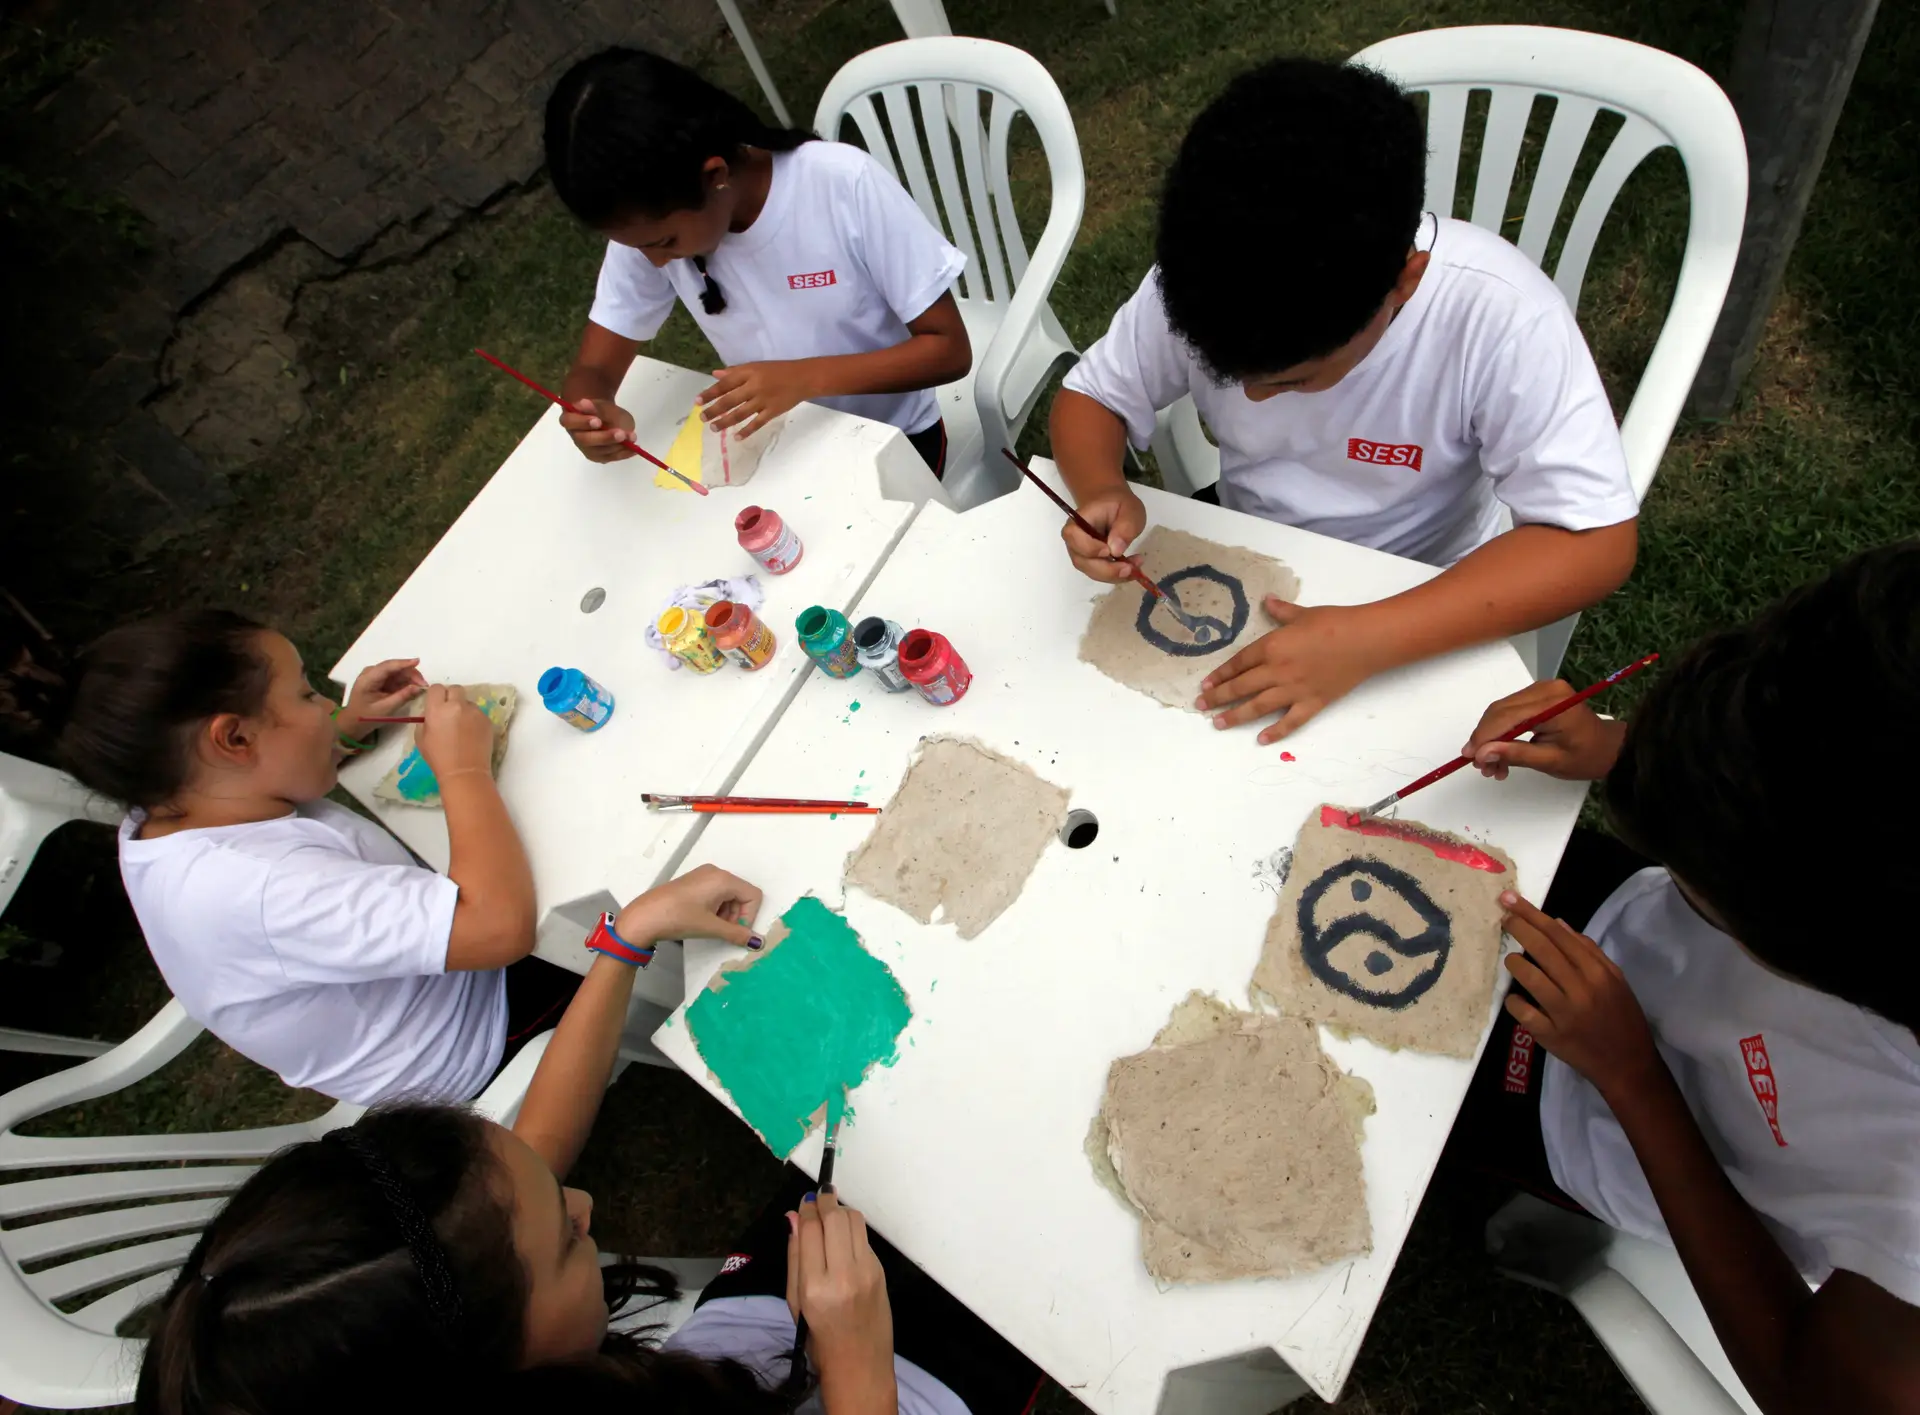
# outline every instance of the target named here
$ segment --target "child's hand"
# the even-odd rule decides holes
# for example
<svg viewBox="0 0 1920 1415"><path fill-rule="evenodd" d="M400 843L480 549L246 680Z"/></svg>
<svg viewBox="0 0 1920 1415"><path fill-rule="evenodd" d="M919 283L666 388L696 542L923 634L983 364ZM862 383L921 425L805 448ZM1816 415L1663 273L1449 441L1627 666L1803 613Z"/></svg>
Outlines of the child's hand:
<svg viewBox="0 0 1920 1415"><path fill-rule="evenodd" d="M893 1328L884 1272L871 1247L865 1220L858 1211L841 1206L830 1190L788 1215L790 1224L787 1272L787 1301L797 1320L803 1313L809 1326L811 1355L824 1387L831 1384L841 1398L830 1406L835 1409L888 1408L884 1397L893 1391Z"/></svg>
<svg viewBox="0 0 1920 1415"><path fill-rule="evenodd" d="M1089 497L1077 507L1080 515L1104 534L1104 541L1088 536L1070 517L1063 526L1062 537L1073 563L1082 574L1101 583L1117 583L1128 580L1140 557L1126 554L1130 546L1146 527L1147 515L1143 502L1124 482L1118 488Z"/></svg>
<svg viewBox="0 0 1920 1415"><path fill-rule="evenodd" d="M368 667L357 676L336 721L337 731L355 738L361 735L356 729L361 721L369 717L396 715L428 682L418 670L419 658L388 660Z"/></svg>
<svg viewBox="0 0 1920 1415"><path fill-rule="evenodd" d="M625 941L640 947L668 938L709 937L757 950L765 945L750 927L762 904L762 891L747 882L708 863L651 890L629 903L616 919L615 932Z"/></svg>
<svg viewBox="0 0 1920 1415"><path fill-rule="evenodd" d="M627 441L635 425L633 417L610 399L580 399L572 408L562 408L560 423L586 457L597 462L613 462L637 455Z"/></svg>
<svg viewBox="0 0 1920 1415"><path fill-rule="evenodd" d="M1489 706L1460 755L1471 757L1482 775L1505 781L1510 767L1522 767L1565 780L1597 780L1605 777L1617 758L1625 733L1625 725L1602 718L1583 702L1532 730L1530 741L1505 742L1497 740L1504 731L1573 694L1575 690L1563 680L1536 683Z"/></svg>
<svg viewBox="0 0 1920 1415"><path fill-rule="evenodd" d="M1503 926L1525 952L1505 958L1509 972L1534 1000L1509 995L1506 1009L1552 1054L1576 1070L1605 1095L1617 1095L1642 1085L1664 1064L1641 1008L1620 968L1593 942L1510 891L1500 895L1507 912Z"/></svg>
<svg viewBox="0 0 1920 1415"><path fill-rule="evenodd" d="M714 429L738 428L738 436L749 437L772 419L816 395L808 377L805 360L783 360L743 364L714 372L715 382L700 394L697 400L703 419Z"/></svg>
<svg viewBox="0 0 1920 1415"><path fill-rule="evenodd" d="M1216 728L1224 728L1283 711L1284 717L1258 734L1261 746L1281 740L1363 681L1391 665L1380 661L1353 608L1332 606L1304 608L1270 596L1265 601L1266 612L1281 626L1256 640L1204 679L1196 706L1204 710L1229 707L1213 720Z"/></svg>
<svg viewBox="0 0 1920 1415"><path fill-rule="evenodd" d="M441 785L460 773L478 771L491 776L494 739L493 726L485 713L467 698L461 689L438 683L428 688L423 712L424 720L416 730L416 744Z"/></svg>

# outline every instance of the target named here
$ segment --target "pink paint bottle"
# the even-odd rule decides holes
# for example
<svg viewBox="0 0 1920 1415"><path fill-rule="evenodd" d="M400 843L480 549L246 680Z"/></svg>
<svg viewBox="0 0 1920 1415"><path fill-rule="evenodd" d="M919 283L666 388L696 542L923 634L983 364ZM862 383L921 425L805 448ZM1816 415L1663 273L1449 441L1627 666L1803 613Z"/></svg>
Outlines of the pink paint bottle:
<svg viewBox="0 0 1920 1415"><path fill-rule="evenodd" d="M963 697L970 687L972 675L966 664L943 635L924 629L914 629L900 643L898 661L904 675L928 702L937 706L949 705Z"/></svg>
<svg viewBox="0 0 1920 1415"><path fill-rule="evenodd" d="M802 559L804 548L797 534L774 511L756 506L747 506L737 515L735 525L740 544L769 574L780 575L792 570Z"/></svg>

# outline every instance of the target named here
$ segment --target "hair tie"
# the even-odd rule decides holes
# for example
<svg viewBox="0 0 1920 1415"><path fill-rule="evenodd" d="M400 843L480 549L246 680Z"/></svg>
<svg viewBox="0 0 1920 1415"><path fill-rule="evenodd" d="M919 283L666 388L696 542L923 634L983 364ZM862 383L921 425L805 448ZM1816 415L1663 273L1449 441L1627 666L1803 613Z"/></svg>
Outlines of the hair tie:
<svg viewBox="0 0 1920 1415"><path fill-rule="evenodd" d="M700 298L704 311L712 316L726 311L727 306L725 295L718 283L707 271L706 257L697 255L692 258L693 263L705 282Z"/></svg>
<svg viewBox="0 0 1920 1415"><path fill-rule="evenodd" d="M445 1252L411 1190L381 1150L367 1136L348 1126L327 1132L322 1139L340 1146L355 1158L384 1198L422 1283L434 1322L450 1341L457 1339L462 1319L461 1303Z"/></svg>

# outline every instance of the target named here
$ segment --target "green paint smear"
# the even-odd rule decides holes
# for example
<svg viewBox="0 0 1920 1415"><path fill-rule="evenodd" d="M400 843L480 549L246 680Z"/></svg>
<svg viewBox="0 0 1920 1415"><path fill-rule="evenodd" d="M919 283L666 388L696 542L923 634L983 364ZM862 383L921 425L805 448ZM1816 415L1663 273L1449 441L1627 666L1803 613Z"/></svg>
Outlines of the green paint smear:
<svg viewBox="0 0 1920 1415"><path fill-rule="evenodd" d="M685 1011L690 1033L704 1061L726 1089L743 1116L776 1154L785 1157L804 1139L814 1114L826 1104L830 1126L846 1112L847 1095L876 1063L890 1065L897 1059L897 1041L912 1015L904 992L887 966L867 952L847 921L813 897L799 899L781 918L789 934L745 967L722 970Z"/></svg>
<svg viewBox="0 0 1920 1415"><path fill-rule="evenodd" d="M858 712L861 708L861 703L857 700L853 700L849 706L851 712Z"/></svg>

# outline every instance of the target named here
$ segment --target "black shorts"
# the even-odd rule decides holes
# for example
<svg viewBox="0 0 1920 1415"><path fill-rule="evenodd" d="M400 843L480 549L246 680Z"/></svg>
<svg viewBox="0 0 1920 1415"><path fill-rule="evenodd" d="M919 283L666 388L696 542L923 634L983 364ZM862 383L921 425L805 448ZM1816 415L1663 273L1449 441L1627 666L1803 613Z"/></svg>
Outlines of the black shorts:
<svg viewBox="0 0 1920 1415"><path fill-rule="evenodd" d="M919 432L905 434L908 440L930 468L937 479L943 479L945 458L947 451L947 437L943 419Z"/></svg>
<svg viewBox="0 0 1920 1415"><path fill-rule="evenodd" d="M581 975L529 955L508 966L505 971L508 1012L506 1042L495 1076L507 1065L532 1038L555 1027L582 982Z"/></svg>
<svg viewBox="0 0 1920 1415"><path fill-rule="evenodd" d="M1039 1369L877 1233L870 1232L871 1245L884 1268L893 1320L895 1352L951 1388L973 1415L1026 1415L1036 1397L1043 1377ZM781 1189L733 1245L724 1272L705 1287L698 1304L725 1298L786 1295L789 1227L786 1218L815 1187L815 1181L794 1165L787 1165Z"/></svg>
<svg viewBox="0 0 1920 1415"><path fill-rule="evenodd" d="M1442 1158L1443 1167L1462 1166L1579 1213L1585 1211L1553 1181L1541 1128L1541 1079L1545 1054L1532 1036L1503 1009L1483 1053ZM1597 909L1628 877L1653 864L1608 835L1576 827L1543 906L1545 912L1584 932Z"/></svg>

